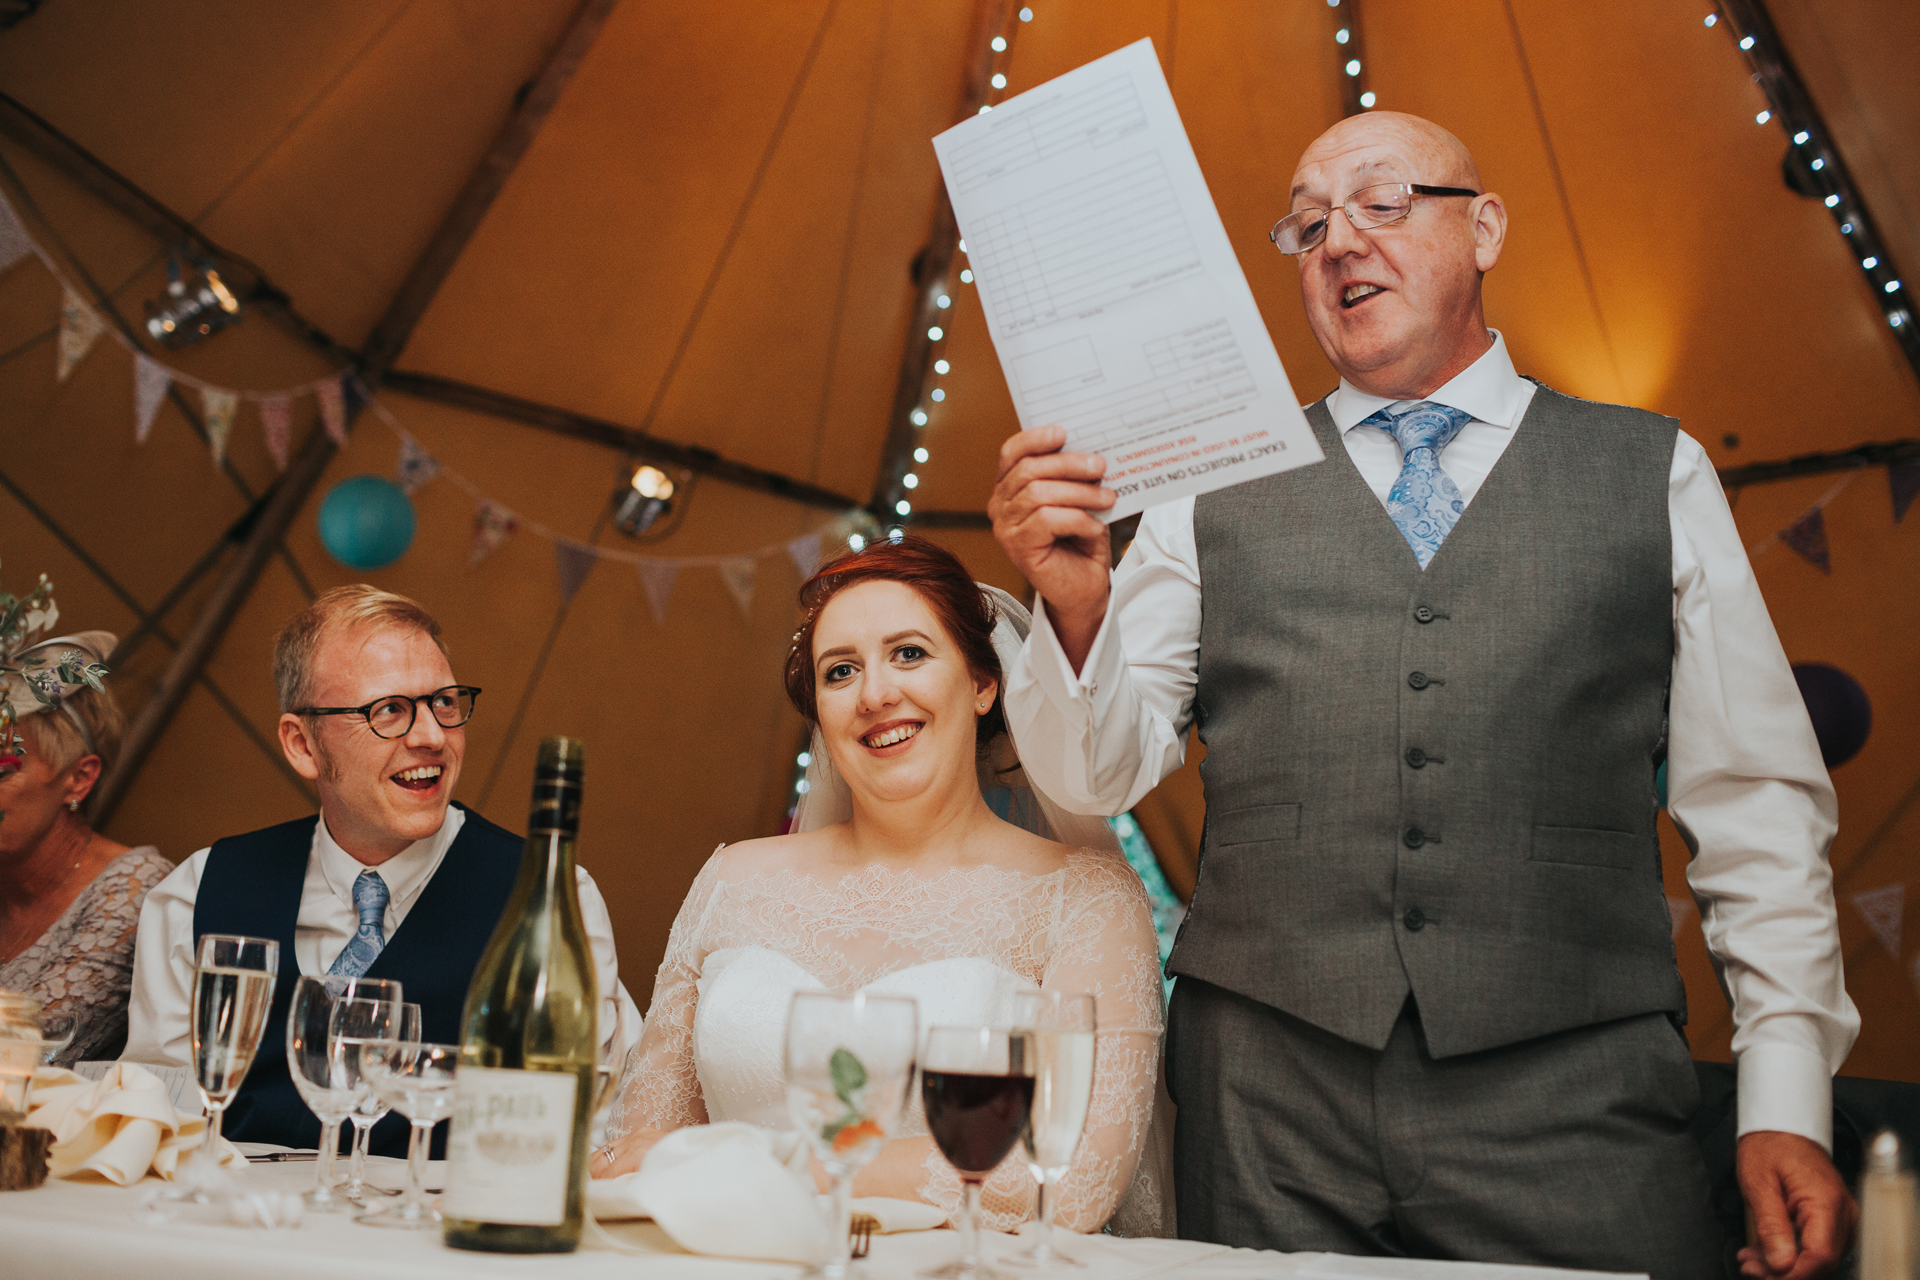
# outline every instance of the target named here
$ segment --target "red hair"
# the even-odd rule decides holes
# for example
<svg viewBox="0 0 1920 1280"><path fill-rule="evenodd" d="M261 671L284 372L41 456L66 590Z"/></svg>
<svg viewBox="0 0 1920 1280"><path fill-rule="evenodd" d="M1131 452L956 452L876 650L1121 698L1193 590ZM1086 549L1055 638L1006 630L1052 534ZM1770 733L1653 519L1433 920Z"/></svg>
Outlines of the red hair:
<svg viewBox="0 0 1920 1280"><path fill-rule="evenodd" d="M827 603L843 590L867 581L895 581L911 587L922 597L962 656L973 679L1003 684L1002 667L991 640L997 613L971 575L952 553L925 538L909 535L898 541L878 540L823 567L798 590L804 620L794 636L785 669L785 688L790 701L808 722L817 726L816 673L812 650L816 622ZM1006 728L997 693L994 706L977 721L977 741L984 746Z"/></svg>

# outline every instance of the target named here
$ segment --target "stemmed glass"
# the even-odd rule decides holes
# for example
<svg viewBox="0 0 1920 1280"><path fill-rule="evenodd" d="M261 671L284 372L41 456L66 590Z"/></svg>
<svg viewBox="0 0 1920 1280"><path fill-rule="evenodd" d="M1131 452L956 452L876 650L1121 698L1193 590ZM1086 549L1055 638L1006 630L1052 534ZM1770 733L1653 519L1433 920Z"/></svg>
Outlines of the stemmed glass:
<svg viewBox="0 0 1920 1280"><path fill-rule="evenodd" d="M74 1014L55 1014L41 1013L39 1020L42 1038L40 1054L40 1065L51 1065L57 1056L71 1046L77 1034L78 1020Z"/></svg>
<svg viewBox="0 0 1920 1280"><path fill-rule="evenodd" d="M388 1111L388 1104L379 1098L363 1072L361 1050L366 1044L419 1039L419 1007L392 1000L355 997L336 1001L328 1023L329 1060L333 1078L352 1093L354 1103L348 1117L356 1128L348 1178L337 1190L339 1197L364 1205L364 1201L390 1193L365 1181L369 1129Z"/></svg>
<svg viewBox="0 0 1920 1280"><path fill-rule="evenodd" d="M786 1036L785 1073L789 1113L833 1182L826 1258L805 1276L841 1280L849 1274L851 1186L855 1173L876 1156L895 1130L912 1086L918 1030L917 1003L909 997L798 992L792 999Z"/></svg>
<svg viewBox="0 0 1920 1280"><path fill-rule="evenodd" d="M255 1058L272 1003L277 974L278 944L274 940L231 935L206 934L198 940L191 1026L191 1050L196 1079L208 1116L203 1142L193 1150L177 1177L179 1186L160 1198L170 1201L208 1202L216 1191L226 1191L226 1179L219 1167L218 1150L223 1116Z"/></svg>
<svg viewBox="0 0 1920 1280"><path fill-rule="evenodd" d="M960 1175L966 1193L961 1225L961 1255L955 1262L919 1273L937 1280L1007 1280L1006 1274L983 1264L979 1257L978 1215L981 1184L1004 1159L1028 1123L1035 1089L1033 1032L972 1026L936 1026L929 1031L921 1062L921 1092L928 1126L938 1148Z"/></svg>
<svg viewBox="0 0 1920 1280"><path fill-rule="evenodd" d="M328 1027L335 1003L342 999L360 998L397 1003L402 999L402 984L389 980L332 976L302 976L296 984L286 1027L289 1072L299 1094L322 1123L315 1186L302 1197L308 1210L318 1212L343 1212L356 1206L333 1189L340 1127L352 1111L358 1097L342 1072L334 1070L334 1046L329 1042Z"/></svg>
<svg viewBox="0 0 1920 1280"><path fill-rule="evenodd" d="M1094 995L1036 990L1016 997L1014 1025L1033 1032L1035 1086L1028 1124L1020 1137L1024 1155L1038 1186L1039 1231L1032 1247L1007 1260L1010 1264L1045 1269L1086 1265L1056 1250L1052 1219L1056 1203L1049 1193L1070 1168L1084 1128L1093 1089L1097 1019Z"/></svg>
<svg viewBox="0 0 1920 1280"><path fill-rule="evenodd" d="M356 1222L385 1227L436 1229L442 1221L439 1213L425 1197L423 1183L433 1126L452 1112L459 1046L405 1040L391 1043L372 1043L362 1046L363 1073L372 1083L373 1089L410 1122L407 1198L399 1205L356 1216Z"/></svg>

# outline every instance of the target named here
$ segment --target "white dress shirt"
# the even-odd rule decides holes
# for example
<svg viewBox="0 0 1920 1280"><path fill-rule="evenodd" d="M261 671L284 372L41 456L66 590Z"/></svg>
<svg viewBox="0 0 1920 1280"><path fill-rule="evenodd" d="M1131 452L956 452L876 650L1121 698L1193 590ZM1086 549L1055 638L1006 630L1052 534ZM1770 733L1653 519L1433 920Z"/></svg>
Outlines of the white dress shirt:
<svg viewBox="0 0 1920 1280"><path fill-rule="evenodd" d="M1830 1146L1831 1077L1852 1046L1860 1020L1845 990L1827 850L1837 826L1837 804L1811 725L1715 472L1701 445L1680 433L1669 478L1675 640L1668 752L1668 811L1694 855L1687 871L1706 939L1732 1006L1740 1133L1763 1128L1798 1133ZM1058 802L1088 813L1124 813L1183 762L1197 676L1202 594L1191 497L1149 508L1113 579L1108 614L1078 675L1067 660L1041 603L1027 647L1007 675L1006 709L1026 770ZM1498 333L1489 352L1427 399L1473 414L1439 459L1469 505L1518 429L1536 388L1517 375ZM1326 403L1352 462L1383 505L1403 463L1392 435L1359 422L1390 403L1343 382Z"/></svg>
<svg viewBox="0 0 1920 1280"><path fill-rule="evenodd" d="M191 1066L190 1027L195 942L193 919L198 890L210 849L195 852L145 897L136 940L127 1043L122 1060L173 1066ZM440 865L465 822L465 811L451 806L440 830L375 867L366 867L337 845L324 820L317 822L295 925L293 961L302 975L323 975L355 934L359 921L351 890L361 871L373 870L386 882L390 894L382 930L390 942ZM616 953L608 908L588 872L576 867L578 895L594 961L600 996L599 1024L603 1047L616 1036L637 1035L637 1028L622 1028L622 1007L633 1003L619 987Z"/></svg>

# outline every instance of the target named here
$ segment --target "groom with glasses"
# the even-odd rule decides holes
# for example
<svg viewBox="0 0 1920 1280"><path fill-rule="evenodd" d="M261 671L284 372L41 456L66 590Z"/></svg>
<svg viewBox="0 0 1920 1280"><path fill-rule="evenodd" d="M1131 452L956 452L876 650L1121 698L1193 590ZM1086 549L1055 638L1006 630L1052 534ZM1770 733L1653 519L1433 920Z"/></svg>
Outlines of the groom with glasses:
<svg viewBox="0 0 1920 1280"><path fill-rule="evenodd" d="M1827 852L1836 804L1807 715L1707 454L1669 418L1568 397L1520 376L1482 310L1482 278L1500 259L1508 214L1456 137L1417 117L1377 112L1347 118L1308 147L1271 240L1297 264L1307 321L1341 382L1306 411L1325 462L1149 509L1119 569L1110 575L1103 458L1061 451L1065 433L1048 426L1011 437L990 507L998 541L1038 590L1033 631L1005 684L1008 721L1034 783L1084 813L1124 813L1182 762L1190 726L1205 742L1206 813L1197 886L1173 953L1166 1073L1177 1106L1176 1192L1182 1234L1239 1246L1565 1266L1707 1280L1727 1263L1691 1118L1698 1105L1656 832L1656 769L1668 765L1668 808L1692 855L1687 875L1732 1006L1738 1079L1738 1178L1760 1242L1738 1255L1744 1275L1799 1280L1831 1270L1844 1250L1855 1209L1829 1158L1831 1081L1860 1025L1843 983Z"/></svg>
<svg viewBox="0 0 1920 1280"><path fill-rule="evenodd" d="M464 761L466 730L481 690L455 681L437 622L415 601L361 584L329 590L282 628L275 645L274 674L280 702L279 743L288 762L320 795L320 814L216 842L194 854L149 894L141 910L124 1060L189 1066L194 941L204 933L244 934L280 940L281 970L259 1053L227 1115L224 1132L229 1139L311 1148L319 1141L320 1123L297 1095L285 1058L285 1021L299 975L397 979L407 1002L420 1005L423 1040L458 1044L466 987L514 886L523 840L451 800ZM579 870L578 894L596 963L603 1041L619 1034L621 994L609 913L590 875ZM405 1155L408 1125L392 1115L374 1128L371 1148L376 1154Z"/></svg>

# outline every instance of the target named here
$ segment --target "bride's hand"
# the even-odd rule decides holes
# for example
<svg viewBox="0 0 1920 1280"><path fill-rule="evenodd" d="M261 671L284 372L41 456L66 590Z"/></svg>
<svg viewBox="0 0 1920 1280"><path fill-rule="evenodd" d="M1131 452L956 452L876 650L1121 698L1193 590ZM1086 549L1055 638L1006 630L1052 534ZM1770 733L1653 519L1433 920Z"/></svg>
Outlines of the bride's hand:
<svg viewBox="0 0 1920 1280"><path fill-rule="evenodd" d="M590 1157L590 1177L598 1179L605 1179L638 1170L647 1153L669 1130L649 1128L639 1128L628 1132L595 1151Z"/></svg>

